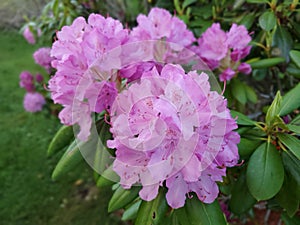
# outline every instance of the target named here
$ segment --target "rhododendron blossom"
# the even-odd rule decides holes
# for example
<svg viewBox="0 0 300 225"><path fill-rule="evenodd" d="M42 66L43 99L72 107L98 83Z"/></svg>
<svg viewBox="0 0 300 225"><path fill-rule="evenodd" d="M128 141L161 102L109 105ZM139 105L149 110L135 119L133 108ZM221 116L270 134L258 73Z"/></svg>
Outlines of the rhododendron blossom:
<svg viewBox="0 0 300 225"><path fill-rule="evenodd" d="M22 73L21 71L20 77L20 81L19 83L20 87L24 88L27 92L33 92L35 89L34 82L34 78L31 73L27 71L23 71Z"/></svg>
<svg viewBox="0 0 300 225"><path fill-rule="evenodd" d="M34 35L30 29L29 26L26 26L23 32L23 37L26 39L29 44L35 44L36 41Z"/></svg>
<svg viewBox="0 0 300 225"><path fill-rule="evenodd" d="M159 187L165 182L168 189L166 197L169 205L174 208L183 207L188 192L195 192L200 200L206 203L212 203L218 194L218 187L215 181L222 181L222 176L225 176L226 166L234 166L238 159L237 143L239 142L239 135L231 130L237 128L236 122L231 117L225 101L218 93L210 91L208 76L204 73L198 74L194 71L186 74L180 65L166 64L159 73L155 67L151 70L143 73L139 82L133 84L117 96L111 110L111 130L114 139L107 142L110 148L116 148L116 159L112 167L120 177L120 184L127 189L134 185L139 184L143 186L139 196L143 199L149 201L157 196Z"/></svg>
<svg viewBox="0 0 300 225"><path fill-rule="evenodd" d="M52 45L51 55L54 59L51 64L57 71L49 82L49 88L54 102L61 104L65 107L59 115L62 122L68 125L76 124L79 119L74 117L77 115L89 117L91 112L100 110L99 107L103 110L110 107L112 99L104 104L106 108L98 106L92 101L91 105L85 103L84 99L101 99L99 91L95 92L91 91L102 86L108 87L106 84L100 82L114 81L110 74L114 73L113 68L119 68L121 63L119 59L120 52L113 52L116 54L114 59L109 57L112 68L108 67L108 63L103 63L104 66L98 70L97 65L94 68L95 63L105 58L106 53L115 48L119 47L127 41L128 37L128 31L124 28L120 22L109 17L105 18L100 15L95 14L91 14L87 21L82 17L75 19L72 25L63 27L61 31L57 33L57 41ZM79 113L74 114L72 118L69 114L74 103L83 105L82 115ZM114 85L109 85L109 89L113 96L116 91ZM89 132L80 135L83 140L87 139ZM75 94L77 88L82 88L82 94ZM92 124L85 124L85 131ZM106 72L106 76L103 77L104 72ZM98 103L103 105L99 100Z"/></svg>
<svg viewBox="0 0 300 225"><path fill-rule="evenodd" d="M29 112L36 112L41 111L43 106L46 102L44 97L40 93L36 92L31 93L29 92L25 94L23 103L24 107L25 110Z"/></svg>
<svg viewBox="0 0 300 225"><path fill-rule="evenodd" d="M37 64L45 68L48 73L50 73L51 63L53 59L50 55L51 48L45 47L41 48L40 48L34 52L33 57L36 63Z"/></svg>
<svg viewBox="0 0 300 225"><path fill-rule="evenodd" d="M251 48L252 47L248 45L251 40L251 38L246 28L242 25L233 24L228 32L224 32L221 28L219 23L214 23L211 27L206 30L198 40L198 47L193 47L194 51L206 62L209 67L213 70L217 68L221 72L219 78L221 81L230 80L239 72L246 74L251 74L251 68L249 64L244 63L240 63L240 60L246 57L250 52Z"/></svg>

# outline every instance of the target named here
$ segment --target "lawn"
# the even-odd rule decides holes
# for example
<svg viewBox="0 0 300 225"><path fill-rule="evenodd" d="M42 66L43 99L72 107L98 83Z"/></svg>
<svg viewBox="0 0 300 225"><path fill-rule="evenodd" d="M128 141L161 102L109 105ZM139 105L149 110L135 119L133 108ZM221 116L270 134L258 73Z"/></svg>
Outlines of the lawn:
<svg viewBox="0 0 300 225"><path fill-rule="evenodd" d="M117 224L115 216L106 214L107 203L111 194L110 189L99 190L95 188L91 169L86 165L82 165L62 180L55 182L51 180L51 173L61 154L48 159L46 155L47 147L53 135L60 126L58 119L47 112L33 114L25 112L22 105L24 90L19 88L19 73L23 70L28 70L34 73L41 71L40 67L34 64L32 54L37 48L26 43L22 36L16 33L2 33L0 35L0 144L1 148L0 153L0 225L21 225L32 224L41 225L46 224L65 225L69 224L76 225L86 224L90 225L97 224Z"/></svg>

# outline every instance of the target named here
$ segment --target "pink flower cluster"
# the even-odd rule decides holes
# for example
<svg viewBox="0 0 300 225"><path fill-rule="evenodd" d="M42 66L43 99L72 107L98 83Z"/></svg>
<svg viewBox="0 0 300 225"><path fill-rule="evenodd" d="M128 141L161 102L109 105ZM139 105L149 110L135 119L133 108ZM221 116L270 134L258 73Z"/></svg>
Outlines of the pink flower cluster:
<svg viewBox="0 0 300 225"><path fill-rule="evenodd" d="M229 31L230 32L224 32L220 27L220 23L214 23L211 27L206 30L198 40L198 46L193 48L199 55L208 65L212 70L218 68L221 73L219 77L220 81L230 80L239 72L246 74L251 74L251 68L249 64L245 63L241 63L240 60L246 57L250 52L251 48L252 47L248 45L251 40L251 38L246 28L242 25L233 24Z"/></svg>
<svg viewBox="0 0 300 225"><path fill-rule="evenodd" d="M153 8L147 16L141 15L137 18L138 26L131 30L125 29L119 21L92 13L87 21L81 17L75 19L72 25L63 27L57 34L57 39L51 48L52 66L57 71L49 82L52 100L64 107L59 116L61 122L67 125L79 124L80 130L78 138L84 141L89 138L92 122L91 113L100 113L104 111L109 115L113 140L108 141L107 146L116 149L116 157L112 167L120 177L122 186L127 189L136 184L144 186L139 194L141 198L148 201L154 199L157 195L159 187L165 185L168 189L166 198L170 207L177 208L184 206L186 195L194 191L200 200L206 203L212 203L218 195L218 183L226 173L226 167L234 166L238 161L237 145L240 136L232 130L237 128L235 120L231 118L225 99L216 92L211 91L206 73L199 74L194 69L186 73L178 63L187 62L191 56L193 43L196 39L183 22L163 9ZM229 45L230 39L226 35L227 51L240 53L244 48L242 43L237 47ZM211 53L219 56L218 60L221 65L220 53ZM237 64L242 57L237 55ZM209 50L203 47L207 55ZM234 35L229 36L234 39Z"/></svg>
<svg viewBox="0 0 300 225"><path fill-rule="evenodd" d="M26 90L27 93L25 94L23 102L24 109L29 112L36 112L41 111L43 106L46 102L44 96L39 93L36 90L35 84L38 83L42 83L43 81L43 76L39 74L38 74L34 77L31 73L27 71L23 71L20 75L20 80L19 85Z"/></svg>
<svg viewBox="0 0 300 225"><path fill-rule="evenodd" d="M159 187L166 183L168 190L166 197L169 205L173 208L178 208L184 206L186 195L190 192L195 192L200 200L206 203L212 203L218 195L217 181L222 181L222 176L226 175L226 166L233 166L237 163L238 157L237 143L239 142L239 135L231 130L238 128L236 122L232 119L226 106L226 102L221 95L211 91L207 75L203 73L199 75L194 70L186 74L180 65L166 64L159 73L154 67L151 71L143 73L139 82L132 85L117 96L111 111L111 130L114 140L108 142L108 147L117 149L113 168L121 178L120 183L125 188L129 188L137 183L143 186L139 196L148 202L157 196Z"/></svg>
<svg viewBox="0 0 300 225"><path fill-rule="evenodd" d="M43 48L40 48L34 52L33 57L35 61L35 63L45 68L48 73L52 72L51 71L51 63L53 59L50 55L51 48L45 47L41 47Z"/></svg>

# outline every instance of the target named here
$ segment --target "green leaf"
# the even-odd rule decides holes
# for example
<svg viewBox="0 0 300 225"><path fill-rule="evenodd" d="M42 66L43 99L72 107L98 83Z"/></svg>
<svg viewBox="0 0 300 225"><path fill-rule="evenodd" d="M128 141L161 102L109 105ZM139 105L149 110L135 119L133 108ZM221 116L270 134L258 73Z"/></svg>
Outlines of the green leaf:
<svg viewBox="0 0 300 225"><path fill-rule="evenodd" d="M161 188L158 195L154 200L150 201L142 201L142 203L138 211L137 217L135 223L135 225L150 225L155 224L153 225L161 224L161 222L165 217L168 209L168 205L165 198L165 191Z"/></svg>
<svg viewBox="0 0 300 225"><path fill-rule="evenodd" d="M298 185L300 185L300 160L296 158L293 154L287 151L283 151L282 154L282 159L284 166L286 170L287 171L291 174L296 181L297 181Z"/></svg>
<svg viewBox="0 0 300 225"><path fill-rule="evenodd" d="M247 3L253 3L258 4L267 3L270 1L266 0L246 0Z"/></svg>
<svg viewBox="0 0 300 225"><path fill-rule="evenodd" d="M83 158L87 159L92 156L93 158L98 146L99 140L96 138L92 138L85 142L77 141L79 140L74 140L63 155L56 166L52 174L52 180L56 180L64 176L69 172L75 168L78 164L84 161Z"/></svg>
<svg viewBox="0 0 300 225"><path fill-rule="evenodd" d="M250 192L258 201L262 200L266 200L271 198L277 194L281 187L283 183L284 179L284 171L282 163L281 158L278 151L276 150L275 146L270 143L263 143L252 155L250 158L247 170L247 184Z"/></svg>
<svg viewBox="0 0 300 225"><path fill-rule="evenodd" d="M226 221L223 213L221 210L217 200L210 204L206 204L202 202L195 196L193 198L189 199L187 199L184 207L175 210L176 215L178 218L181 225L226 225Z"/></svg>
<svg viewBox="0 0 300 225"><path fill-rule="evenodd" d="M243 159L243 157L247 157L253 153L256 148L261 144L261 141L259 140L250 140L246 138L241 138L240 143L238 145L238 150L239 154Z"/></svg>
<svg viewBox="0 0 300 225"><path fill-rule="evenodd" d="M235 182L232 190L232 194L229 203L229 207L232 212L239 215L245 213L250 210L250 209L256 202L255 198L251 195L248 189L246 181L246 175L244 171L240 174L240 175L237 181Z"/></svg>
<svg viewBox="0 0 300 225"><path fill-rule="evenodd" d="M290 123L291 125L295 125L300 126L300 114L296 116Z"/></svg>
<svg viewBox="0 0 300 225"><path fill-rule="evenodd" d="M142 200L138 200L140 201L137 201L127 208L124 212L122 216L122 220L124 221L128 220L132 220L136 219L139 208L142 202Z"/></svg>
<svg viewBox="0 0 300 225"><path fill-rule="evenodd" d="M55 180L56 180L62 177L72 170L73 169L80 163L83 162L83 158L80 151L80 147L77 144L76 140L73 141L73 142L68 148L64 154L59 161L54 170L52 174L52 179Z"/></svg>
<svg viewBox="0 0 300 225"><path fill-rule="evenodd" d="M294 87L294 88L284 95L282 99L282 103L280 109L279 115L282 116L286 115L290 113L294 110L300 107L300 82L298 85Z"/></svg>
<svg viewBox="0 0 300 225"><path fill-rule="evenodd" d="M292 50L289 52L289 54L292 60L297 66L299 69L300 67L300 51Z"/></svg>
<svg viewBox="0 0 300 225"><path fill-rule="evenodd" d="M286 67L286 72L287 72L291 75L297 78L300 78L300 67L299 69L296 65L289 63L287 69Z"/></svg>
<svg viewBox="0 0 300 225"><path fill-rule="evenodd" d="M275 33L273 37L272 47L276 47L280 50L280 54L279 55L284 58L286 62L289 62L289 53L293 46L293 40L291 35L287 29L281 26L278 26Z"/></svg>
<svg viewBox="0 0 300 225"><path fill-rule="evenodd" d="M279 114L281 107L282 98L279 91L278 91L271 105L268 109L268 110L266 114L266 122L269 126L273 124L274 121Z"/></svg>
<svg viewBox="0 0 300 225"><path fill-rule="evenodd" d="M247 99L253 103L257 103L257 96L254 90L250 86L246 85L243 87L245 87Z"/></svg>
<svg viewBox="0 0 300 225"><path fill-rule="evenodd" d="M132 187L129 189L124 189L120 186L119 186L114 193L110 201L109 200L108 211L109 213L122 208L126 206L139 196L138 195L138 194L141 188L136 186Z"/></svg>
<svg viewBox="0 0 300 225"><path fill-rule="evenodd" d="M234 118L238 117L237 118L237 123L240 125L251 126L255 126L256 122L252 120L245 115L239 112L232 110L231 111L231 116Z"/></svg>
<svg viewBox="0 0 300 225"><path fill-rule="evenodd" d="M249 63L253 70L254 69L260 69L272 67L284 62L285 62L285 58L279 57L273 57L275 58L262 59L255 61L249 62Z"/></svg>
<svg viewBox="0 0 300 225"><path fill-rule="evenodd" d="M111 149L107 147L107 141L113 139L112 136L111 132L109 131L110 127L110 125L103 119L99 121L96 126L97 126L97 131L98 129L100 139L102 143L106 148L106 149L111 155L115 157L115 149Z"/></svg>
<svg viewBox="0 0 300 225"><path fill-rule="evenodd" d="M286 175L286 177L282 187L280 191L276 196L276 199L280 206L285 209L287 213L290 217L294 216L297 211L299 208L299 200L298 195L297 183L293 178Z"/></svg>
<svg viewBox="0 0 300 225"><path fill-rule="evenodd" d="M188 6L198 1L196 0L184 0L183 4L182 5L183 10L184 9Z"/></svg>
<svg viewBox="0 0 300 225"><path fill-rule="evenodd" d="M68 146L74 138L73 126L62 126L55 135L51 142L50 143L48 148L47 155L50 156L54 155L54 154Z"/></svg>
<svg viewBox="0 0 300 225"><path fill-rule="evenodd" d="M247 29L248 31L251 28L255 20L256 16L254 13L250 13L248 12L244 14L241 21L239 23L240 25L244 25Z"/></svg>
<svg viewBox="0 0 300 225"><path fill-rule="evenodd" d="M276 25L276 17L273 12L274 11L267 11L263 13L259 18L259 24L262 29L266 31L270 31L274 29Z"/></svg>
<svg viewBox="0 0 300 225"><path fill-rule="evenodd" d="M237 79L233 79L230 86L231 86L231 91L233 96L242 104L246 104L247 100L247 96L245 88L245 84L240 81Z"/></svg>
<svg viewBox="0 0 300 225"><path fill-rule="evenodd" d="M297 138L291 135L283 133L278 133L277 135L279 139L299 160L300 158L300 140Z"/></svg>
<svg viewBox="0 0 300 225"><path fill-rule="evenodd" d="M112 166L109 166L99 177L97 181L97 187L102 187L111 185L115 183L119 180L119 176L113 171Z"/></svg>
<svg viewBox="0 0 300 225"><path fill-rule="evenodd" d="M285 225L299 225L300 223L300 218L297 216L295 216L291 218L285 213L282 213L281 217Z"/></svg>

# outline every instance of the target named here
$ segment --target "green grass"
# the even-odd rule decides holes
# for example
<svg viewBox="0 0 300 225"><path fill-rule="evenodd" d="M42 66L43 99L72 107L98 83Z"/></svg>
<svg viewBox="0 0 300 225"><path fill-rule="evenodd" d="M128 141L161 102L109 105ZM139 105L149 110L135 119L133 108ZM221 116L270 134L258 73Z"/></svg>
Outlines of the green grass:
<svg viewBox="0 0 300 225"><path fill-rule="evenodd" d="M25 112L22 105L24 90L19 87L19 75L22 70L28 70L34 73L41 71L40 67L34 64L32 54L37 47L27 44L20 35L13 33L0 33L0 157L0 225L23 225L30 224L41 225L45 224L54 225L69 225L117 224L115 216L107 214L107 206L111 193L110 188L99 191L94 185L91 169L85 165L81 165L67 177L61 181L55 182L51 181L51 173L60 156L46 158L46 151L51 138L60 126L58 119L46 112L34 114ZM82 184L77 184L78 179L82 180Z"/></svg>

